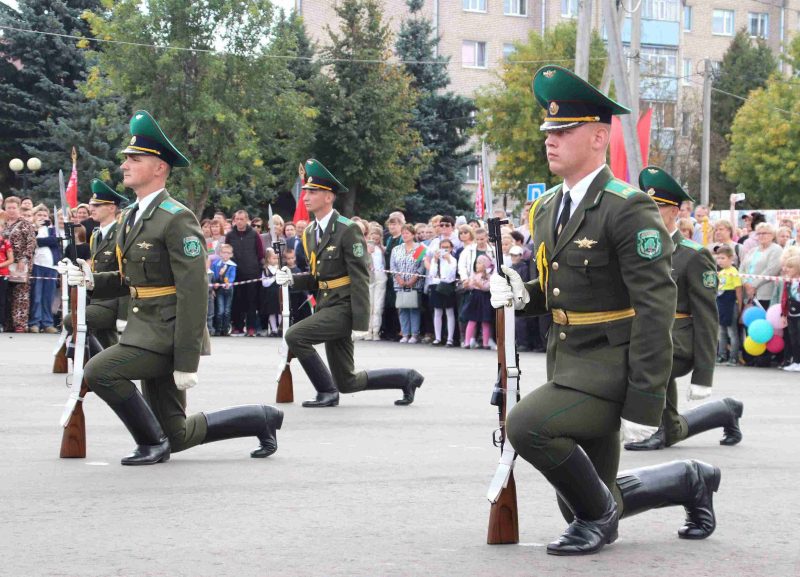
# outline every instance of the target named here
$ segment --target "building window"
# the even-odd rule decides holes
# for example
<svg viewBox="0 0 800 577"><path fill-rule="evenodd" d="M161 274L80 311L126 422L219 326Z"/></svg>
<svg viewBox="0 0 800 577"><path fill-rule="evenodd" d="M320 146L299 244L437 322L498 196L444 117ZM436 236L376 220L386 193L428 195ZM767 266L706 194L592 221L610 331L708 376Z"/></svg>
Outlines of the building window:
<svg viewBox="0 0 800 577"><path fill-rule="evenodd" d="M750 13L749 15L749 33L751 37L768 38L769 18L769 13Z"/></svg>
<svg viewBox="0 0 800 577"><path fill-rule="evenodd" d="M578 0L561 0L561 16L568 18L577 18L578 12Z"/></svg>
<svg viewBox="0 0 800 577"><path fill-rule="evenodd" d="M691 32L693 24L693 15L692 6L684 6L683 27L684 32Z"/></svg>
<svg viewBox="0 0 800 577"><path fill-rule="evenodd" d="M712 78L715 79L719 77L721 69L721 67L722 61L712 60L711 63L711 68Z"/></svg>
<svg viewBox="0 0 800 577"><path fill-rule="evenodd" d="M462 42L462 67L481 68L486 68L486 42L468 41L466 40Z"/></svg>
<svg viewBox="0 0 800 577"><path fill-rule="evenodd" d="M692 115L688 112L682 112L681 119L681 137L689 137L691 134L692 124L691 126Z"/></svg>
<svg viewBox="0 0 800 577"><path fill-rule="evenodd" d="M712 26L712 33L716 35L723 35L732 36L734 33L734 10L728 10L716 9L713 11Z"/></svg>
<svg viewBox="0 0 800 577"><path fill-rule="evenodd" d="M527 16L527 0L504 0L504 15L523 16Z"/></svg>
<svg viewBox="0 0 800 577"><path fill-rule="evenodd" d="M691 84L692 70L692 60L689 58L683 58L682 63L682 84L687 85Z"/></svg>
<svg viewBox="0 0 800 577"><path fill-rule="evenodd" d="M678 22L679 18L679 11L680 5L679 0L643 0L642 7L642 18L651 20L670 21Z"/></svg>
<svg viewBox="0 0 800 577"><path fill-rule="evenodd" d="M462 0L463 10L468 11L487 12L486 6L487 0Z"/></svg>
<svg viewBox="0 0 800 577"><path fill-rule="evenodd" d="M479 165L480 159L475 158L473 162L466 166L466 170L465 183L478 183L478 177Z"/></svg>
<svg viewBox="0 0 800 577"><path fill-rule="evenodd" d="M671 49L665 49L646 47L642 47L640 54L640 73L652 76L668 76L674 78L677 76L677 55L675 51Z"/></svg>
<svg viewBox="0 0 800 577"><path fill-rule="evenodd" d="M515 46L512 44L503 44L503 60L507 60L513 55L516 50Z"/></svg>

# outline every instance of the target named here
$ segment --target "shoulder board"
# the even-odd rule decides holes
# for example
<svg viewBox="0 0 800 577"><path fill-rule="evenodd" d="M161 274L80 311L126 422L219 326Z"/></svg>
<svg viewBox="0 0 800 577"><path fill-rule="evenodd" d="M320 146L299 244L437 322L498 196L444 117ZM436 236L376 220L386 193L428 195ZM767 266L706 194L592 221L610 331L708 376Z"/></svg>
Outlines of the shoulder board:
<svg viewBox="0 0 800 577"><path fill-rule="evenodd" d="M641 190L621 180L614 178L605 185L604 190L625 199L629 198Z"/></svg>
<svg viewBox="0 0 800 577"><path fill-rule="evenodd" d="M351 220L343 216L339 215L338 214L337 221L338 222L347 226L351 226L356 223Z"/></svg>
<svg viewBox="0 0 800 577"><path fill-rule="evenodd" d="M172 214L178 213L184 210L184 207L177 203L171 200L164 200L159 206L159 208L164 210Z"/></svg>
<svg viewBox="0 0 800 577"><path fill-rule="evenodd" d="M702 244L695 241L684 238L680 242L679 244L688 248L690 248L696 251L701 251L704 247Z"/></svg>

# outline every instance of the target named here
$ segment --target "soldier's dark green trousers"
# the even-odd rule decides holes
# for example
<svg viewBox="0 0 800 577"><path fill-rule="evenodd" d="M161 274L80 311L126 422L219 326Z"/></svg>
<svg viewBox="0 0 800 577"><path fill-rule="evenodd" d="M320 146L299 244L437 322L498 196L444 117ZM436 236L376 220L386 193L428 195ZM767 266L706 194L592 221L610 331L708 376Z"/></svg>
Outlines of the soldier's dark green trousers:
<svg viewBox="0 0 800 577"><path fill-rule="evenodd" d="M176 453L202 443L206 436L207 423L203 413L197 413L187 418L185 411L186 403L186 392L178 390L173 379L173 358L168 355L163 355L135 347L119 344L106 349L89 361L85 368L85 378L90 389L112 407L133 396L136 389L132 380L142 380L142 393L169 439L172 453Z"/></svg>
<svg viewBox="0 0 800 577"><path fill-rule="evenodd" d="M547 471L561 464L572 452L576 444L580 445L592 462L599 476L613 494L618 506L622 512L621 494L615 482L618 471L620 452L619 428L622 404L593 396L577 390L559 386L550 382L540 387L523 398L508 415L506 421L507 437L518 454L540 471ZM566 510L563 505L562 509L569 520Z"/></svg>
<svg viewBox="0 0 800 577"><path fill-rule="evenodd" d="M336 387L341 393L351 393L365 390L367 383L366 371L356 373L354 367L354 345L352 339L352 315L348 302L346 306L333 306L319 309L311 316L291 326L285 336L289 351L299 360L316 353L312 345L324 343L329 367Z"/></svg>
<svg viewBox="0 0 800 577"><path fill-rule="evenodd" d="M662 423L664 428L666 445L670 446L688 437L688 427L685 418L680 415L678 411L678 395L676 378L688 374L692 369L691 363L677 359L673 359L673 366L667 389L665 410L662 415Z"/></svg>
<svg viewBox="0 0 800 577"><path fill-rule="evenodd" d="M117 317L117 312L108 308L101 306L89 304L86 308L86 319L87 327L92 330L100 343L105 348L112 346L118 342L116 323ZM72 332L72 322L71 315L69 314L64 317L64 323L68 331Z"/></svg>

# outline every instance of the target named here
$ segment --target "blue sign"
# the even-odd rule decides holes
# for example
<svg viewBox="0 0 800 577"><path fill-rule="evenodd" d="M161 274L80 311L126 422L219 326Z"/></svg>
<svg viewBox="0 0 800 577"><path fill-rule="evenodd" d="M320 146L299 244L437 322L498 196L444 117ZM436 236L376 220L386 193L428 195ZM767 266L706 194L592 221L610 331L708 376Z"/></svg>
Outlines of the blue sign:
<svg viewBox="0 0 800 577"><path fill-rule="evenodd" d="M532 183L527 185L527 201L530 202L534 201L546 192L546 187L545 183Z"/></svg>

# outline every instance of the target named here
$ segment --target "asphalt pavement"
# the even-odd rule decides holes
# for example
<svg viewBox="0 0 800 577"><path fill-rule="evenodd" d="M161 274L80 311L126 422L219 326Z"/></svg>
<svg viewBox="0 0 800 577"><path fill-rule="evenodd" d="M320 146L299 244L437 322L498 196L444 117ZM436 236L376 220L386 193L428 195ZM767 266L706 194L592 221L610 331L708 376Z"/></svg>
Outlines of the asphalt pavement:
<svg viewBox="0 0 800 577"><path fill-rule="evenodd" d="M552 489L536 471L520 459L516 468L520 526L520 545L490 546L485 543L489 506L484 496L499 454L490 441L498 416L489 401L496 368L496 352L389 343L358 342L355 361L359 368L414 367L427 377L412 406L395 407L396 390L343 395L339 408L303 409L299 402L314 395L308 379L294 361L295 403L281 406L286 414L276 455L264 460L248 458L256 439L238 439L203 445L172 456L168 463L150 467L122 467L118 460L133 448L132 438L107 406L91 394L85 404L88 449L86 459L58 459L61 431L58 422L67 394L63 375L51 374L54 335L0 334L0 489L0 575L16 576L426 576L675 576L800 576L798 533L800 462L800 374L767 369L717 367L713 399L731 395L744 401L743 442L734 448L719 446L720 431L708 432L664 451L622 454L622 469L687 458L699 458L722 468L722 483L715 500L719 526L711 538L697 543L676 538L684 513L678 506L651 511L621 522L620 539L597 555L579 558L548 557L543 547L565 528ZM274 401L278 338L214 338L212 356L201 359L198 387L189 391L189 412ZM543 354L521 354L523 393L531 390L546 380ZM681 380L682 408L688 379Z"/></svg>

